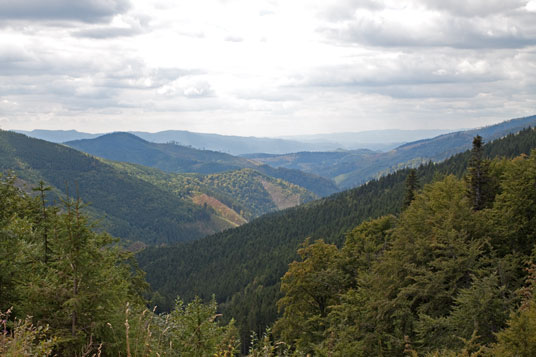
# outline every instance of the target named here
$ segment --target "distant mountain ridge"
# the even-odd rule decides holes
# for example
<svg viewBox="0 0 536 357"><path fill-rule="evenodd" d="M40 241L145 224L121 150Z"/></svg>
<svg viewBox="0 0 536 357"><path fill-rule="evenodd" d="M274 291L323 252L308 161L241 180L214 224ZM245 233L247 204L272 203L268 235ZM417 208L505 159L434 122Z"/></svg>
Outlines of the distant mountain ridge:
<svg viewBox="0 0 536 357"><path fill-rule="evenodd" d="M430 138L458 130L439 129L417 130L391 129L386 129L384 130L371 130L356 132L308 135L286 136L281 138L285 139L294 140L302 142L313 143L320 142L331 142L339 144L341 149L353 150L360 148L364 148L372 150L386 151L397 147L407 142L412 142L426 138Z"/></svg>
<svg viewBox="0 0 536 357"><path fill-rule="evenodd" d="M273 168L251 160L234 156L220 152L207 150L201 150L170 143L164 144L149 142L130 133L116 132L95 138L66 142L65 144L78 150L110 160L128 162L156 168L169 172L178 173L189 173L212 174L248 168L253 169L266 175L281 179L302 187L322 197L338 191L338 189L331 180L311 174L284 168Z"/></svg>
<svg viewBox="0 0 536 357"><path fill-rule="evenodd" d="M160 143L174 142L181 145L200 149L218 151L236 155L256 153L263 153L280 154L303 151L330 151L339 149L350 150L362 148L385 151L393 148L403 143L434 136L447 132L449 130L381 130L357 132L310 135L305 135L277 138L236 136L215 134L198 133L182 130L167 130L154 133L135 131L128 132L151 142ZM95 134L84 133L73 130L35 130L29 131L15 130L18 132L33 137L57 143L85 139L92 139L107 133Z"/></svg>
<svg viewBox="0 0 536 357"><path fill-rule="evenodd" d="M104 134L100 133L96 133L96 134L81 132L74 130L50 130L36 129L31 131L17 130L12 131L34 138L44 140L55 143L62 143L68 141L83 139L88 139L95 138Z"/></svg>
<svg viewBox="0 0 536 357"><path fill-rule="evenodd" d="M429 161L438 162L470 148L473 137L479 135L483 137L484 141L489 141L499 138L508 134L517 132L529 126L536 126L536 115L509 120L498 124L475 129L444 134L433 138L420 140L402 145L388 152L377 152L362 150L327 152L301 152L282 155L245 155L243 156L271 166L289 168L311 173L334 180L337 185L342 189L354 187L369 180L404 167L414 167Z"/></svg>

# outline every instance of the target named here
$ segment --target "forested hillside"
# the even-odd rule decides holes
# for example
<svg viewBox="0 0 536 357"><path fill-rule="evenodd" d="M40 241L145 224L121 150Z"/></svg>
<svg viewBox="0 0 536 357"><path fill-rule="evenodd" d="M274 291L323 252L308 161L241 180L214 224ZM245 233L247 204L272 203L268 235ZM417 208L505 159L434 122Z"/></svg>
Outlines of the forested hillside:
<svg viewBox="0 0 536 357"><path fill-rule="evenodd" d="M406 179L410 169L398 171L359 187L309 204L264 216L238 228L226 231L189 244L183 244L163 249L149 248L137 255L141 266L147 273L147 278L155 292L153 299L164 308L168 307L174 296L179 295L189 299L196 295L206 298L215 293L226 315L235 317L241 329L242 341L247 340L250 330L260 332L277 317L276 301L280 297L279 283L290 262L295 259L298 246L309 236L312 241L322 238L327 242L341 245L347 232L366 219L399 213L403 205ZM516 135L509 135L484 146L484 155L488 157L512 157L523 153L528 154L536 145L536 130L528 129ZM424 184L444 175L453 174L459 177L464 173L470 158L470 151L457 155L439 164L429 164L419 167L416 171L419 182Z"/></svg>
<svg viewBox="0 0 536 357"><path fill-rule="evenodd" d="M368 150L363 150L328 152L303 152L281 155L245 155L245 157L276 167L290 168L316 174L333 180L341 189L354 187L369 180L405 167L416 167L429 161L438 162L444 160L453 155L470 148L472 139L476 135L482 136L485 141L490 141L520 130L527 127L536 125L536 116L514 119L495 125L482 128L445 134L434 138L421 140L405 144L387 152L375 152Z"/></svg>
<svg viewBox="0 0 536 357"><path fill-rule="evenodd" d="M65 146L29 138L20 134L2 131L0 135L0 171L13 170L22 182L30 186L35 185L41 180L52 186L56 195L68 193L79 196L84 202L89 202L93 217L99 219L99 227L118 237L147 244L161 244L195 239L242 224L250 219L271 211L309 201L317 197L304 189L280 180L249 170L210 175L183 175L166 173L159 170L131 164L106 161L80 152Z"/></svg>
<svg viewBox="0 0 536 357"><path fill-rule="evenodd" d="M281 283L282 298L277 303L283 314L274 325L275 346L289 346L298 354L346 356L532 356L536 351L534 336L536 329L535 267L534 252L536 244L536 151L511 160L497 159L490 162L483 158L479 136L474 141L468 169L463 180L450 175L424 186L422 190L407 190L410 199L405 210L399 216L387 215L362 223L348 234L342 248L320 241L304 243L298 251L301 259L291 264Z"/></svg>
<svg viewBox="0 0 536 357"><path fill-rule="evenodd" d="M42 183L35 187L32 197L17 187L14 177L0 175L0 356L214 356L233 356L237 350L238 338L233 324L224 325L219 322L215 301L203 305L199 299L185 305L178 299L173 310L169 315L157 315L146 307L141 295L146 288L142 272L137 268L131 255L118 247L116 241L106 233L95 233L84 211L83 202L65 196L59 205L48 205L50 188Z"/></svg>
<svg viewBox="0 0 536 357"><path fill-rule="evenodd" d="M201 150L172 143L152 143L128 133L117 132L90 139L71 141L65 144L79 150L100 157L111 160L134 163L156 168L167 172L178 173L190 173L211 174L247 168L252 168L266 175L285 180L312 192L319 196L323 197L338 191L337 187L331 180L297 170L282 168L277 169L243 158L236 157L225 153L207 150Z"/></svg>
<svg viewBox="0 0 536 357"><path fill-rule="evenodd" d="M201 205L206 202L199 202L202 196L208 196L211 200L206 201L208 206L217 209L211 202L221 207L232 211L239 217L238 221L233 223L235 226L267 213L294 206L311 201L319 197L301 187L282 180L265 175L253 169L244 169L207 175L195 174L172 174L144 166L118 162L106 162L127 175L139 178L165 190L181 198L188 199Z"/></svg>

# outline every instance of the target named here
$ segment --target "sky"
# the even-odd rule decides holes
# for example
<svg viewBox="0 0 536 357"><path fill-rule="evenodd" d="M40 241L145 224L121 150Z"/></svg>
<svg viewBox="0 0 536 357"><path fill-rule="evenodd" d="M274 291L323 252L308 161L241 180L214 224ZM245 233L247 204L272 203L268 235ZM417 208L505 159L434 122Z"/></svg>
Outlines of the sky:
<svg viewBox="0 0 536 357"><path fill-rule="evenodd" d="M513 118L536 114L536 0L151 0L0 0L0 128L25 130L40 129L74 129L87 132L104 132L126 130L157 131L174 129L234 135L277 136L389 129L447 129L480 127Z"/></svg>

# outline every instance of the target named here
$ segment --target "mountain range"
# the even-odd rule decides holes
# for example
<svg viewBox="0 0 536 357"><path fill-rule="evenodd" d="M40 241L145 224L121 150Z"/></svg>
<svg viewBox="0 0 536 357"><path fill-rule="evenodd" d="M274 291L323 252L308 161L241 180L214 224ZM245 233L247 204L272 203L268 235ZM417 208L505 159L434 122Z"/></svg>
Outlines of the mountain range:
<svg viewBox="0 0 536 357"><path fill-rule="evenodd" d="M116 132L91 139L85 139L66 142L65 144L78 150L100 157L111 160L128 162L156 168L167 172L178 173L188 173L211 174L247 168L255 170L268 176L284 180L304 188L321 197L337 192L338 189L331 180L297 170L284 168L274 168L255 161L230 155L225 153L207 150L201 150L172 143L160 144L147 141L129 133Z"/></svg>
<svg viewBox="0 0 536 357"><path fill-rule="evenodd" d="M253 218L269 212L303 203L318 198L314 193L281 179L272 177L250 168L240 168L236 170L206 175L196 174L181 174L166 172L157 169L130 163L111 161L86 154L67 146L28 137L24 135L0 130L0 172L13 171L28 191L41 180L53 188L52 200L68 195L78 197L91 204L88 209L99 222L98 226L116 236L132 241L140 241L146 244L158 244L197 239L209 234L240 225ZM137 140L143 140L133 136Z"/></svg>
<svg viewBox="0 0 536 357"><path fill-rule="evenodd" d="M275 167L295 169L332 179L341 189L345 189L357 186L371 179L377 178L388 173L404 167L415 167L428 161L439 162L453 155L470 148L473 137L479 135L486 141L490 141L518 131L524 128L536 125L536 116L530 116L510 120L494 125L481 128L444 134L436 137L407 143L387 152L377 152L369 150L354 150L348 151L342 150L330 152L300 152L281 155L263 154L256 154L242 155L245 157Z"/></svg>
<svg viewBox="0 0 536 357"><path fill-rule="evenodd" d="M404 167L415 167L428 161L439 162L470 147L472 139L478 133L486 142L536 124L536 116L528 116L481 128L454 132L402 144L394 148L389 140L400 140L421 137L426 134L434 134L445 130L386 130L291 137L294 141L275 139L202 134L183 131L116 133L102 135L81 133L74 131L33 131L26 134L50 138L55 140L78 136L85 139L66 141L67 145L90 154L112 160L129 162L157 168L165 171L179 173L192 172L205 174L245 168L252 168L267 175L282 179L303 187L321 197L326 196L340 190L351 188ZM391 148L385 152L366 149L321 151L331 139L331 147L350 146L353 139L357 147L360 142L372 146L383 140L384 148ZM238 157L222 152L249 152ZM220 151L195 149L195 147L215 148ZM289 149L304 149L288 153ZM276 154L272 152L287 152L284 154Z"/></svg>
<svg viewBox="0 0 536 357"><path fill-rule="evenodd" d="M387 130L326 134L277 138L269 138L234 136L191 132L182 130L169 130L154 133L139 131L132 131L131 133L150 142L161 143L167 143L171 142L199 149L218 151L236 155L255 153L262 153L281 154L302 151L327 151L341 149L347 149L367 148L373 150L389 150L404 143L440 135L449 131L445 130ZM74 130L45 130L38 129L30 131L15 131L25 135L57 143L62 143L75 140L96 138L105 134L93 134L81 132Z"/></svg>
<svg viewBox="0 0 536 357"><path fill-rule="evenodd" d="M197 149L172 142L155 144L130 133L115 133L57 144L6 131L0 131L0 172L13 171L19 178L18 184L29 191L42 180L54 189L48 200L57 200L67 195L77 197L91 204L87 209L98 222L98 227L124 240L143 243L137 257L154 291L149 298L163 310L169 309L177 295L188 301L197 295L205 299L216 293L225 315L237 318L242 335L254 330L260 333L277 315L275 302L279 296L279 282L289 263L296 258L296 250L307 237L341 244L347 232L365 219L400 212L408 166L417 168L417 177L422 185L438 175L454 174L461 177L471 154L466 151L475 135L481 135L488 144L484 146L487 157L514 156L536 148L536 130L525 128L536 124L536 116L511 120L494 126L442 135L405 144L385 153L366 149L319 152L301 152L283 155L251 154L239 157L220 152ZM363 184L358 187L333 194L338 189Z"/></svg>

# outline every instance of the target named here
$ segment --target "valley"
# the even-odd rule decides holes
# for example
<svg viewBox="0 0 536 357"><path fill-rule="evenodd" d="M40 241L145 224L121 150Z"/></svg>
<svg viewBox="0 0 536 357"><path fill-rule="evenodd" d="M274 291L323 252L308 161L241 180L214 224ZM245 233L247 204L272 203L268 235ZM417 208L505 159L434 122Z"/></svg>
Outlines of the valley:
<svg viewBox="0 0 536 357"><path fill-rule="evenodd" d="M308 264L309 259L317 259L311 249L330 250L329 256L344 255L351 238L370 223L396 227L395 217L405 217L404 206L408 175L412 172L417 176L419 193L435 183L461 186L474 162L474 151L463 151L471 135L480 133L494 139L482 146L482 155L490 160L496 180L505 180L501 173L509 167L510 159L520 155L527 157L536 146L536 131L529 126L536 120L535 116L513 120L479 130L448 134L403 145L385 154L368 150L323 152L303 152L284 155L253 154L242 157L176 145L151 143L129 133L117 133L61 144L52 143L5 131L0 132L0 166L5 175L16 174L19 187L28 193L41 182L53 189L47 196L48 202L64 202L66 196L89 203L83 210L96 224L95 229L100 232L106 231L121 239L120 245L136 251L136 258L152 290L143 295L161 314L174 310L177 295L186 302L209 301L214 295L225 324L234 319L241 344L239 348L243 353L248 350L251 330L261 336L267 327L274 326L278 338L300 340L285 333L295 333L289 319L296 319L289 308L289 276L299 264ZM350 178L351 167L360 167L360 174L377 172L365 183L341 192L328 177L335 177L338 169ZM298 348L321 349L322 339L318 339L315 345L305 344ZM341 271L331 278L335 282L347 273L343 266ZM278 307L283 301L286 307L283 314ZM316 263L310 269L324 269ZM357 259L360 254L343 259Z"/></svg>

